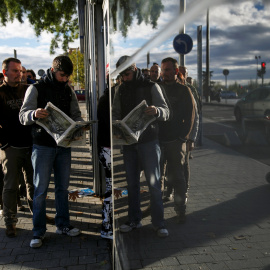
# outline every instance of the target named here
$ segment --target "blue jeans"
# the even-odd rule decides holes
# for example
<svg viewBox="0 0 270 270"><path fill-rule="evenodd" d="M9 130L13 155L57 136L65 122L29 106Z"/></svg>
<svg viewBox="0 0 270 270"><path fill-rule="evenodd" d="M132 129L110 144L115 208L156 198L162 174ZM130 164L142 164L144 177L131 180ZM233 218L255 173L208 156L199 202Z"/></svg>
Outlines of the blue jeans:
<svg viewBox="0 0 270 270"><path fill-rule="evenodd" d="M128 188L128 200L129 206L128 213L129 221L137 223L141 221L142 215L140 207L140 173L142 169L144 172L148 186L149 186L150 196L151 212L152 224L156 227L160 227L164 226L164 212L161 189L160 176L160 148L157 140L145 143L139 143L131 145L127 145L123 147L123 154L127 180Z"/></svg>
<svg viewBox="0 0 270 270"><path fill-rule="evenodd" d="M55 204L56 210L55 223L58 228L66 227L70 225L68 199L68 190L70 173L71 163L71 148L55 147L50 147L37 145L33 144L32 161L34 172L34 187L35 187L33 203L33 228L34 236L43 236L46 231L46 200L48 188L50 181L52 170L54 170L55 198Z"/></svg>

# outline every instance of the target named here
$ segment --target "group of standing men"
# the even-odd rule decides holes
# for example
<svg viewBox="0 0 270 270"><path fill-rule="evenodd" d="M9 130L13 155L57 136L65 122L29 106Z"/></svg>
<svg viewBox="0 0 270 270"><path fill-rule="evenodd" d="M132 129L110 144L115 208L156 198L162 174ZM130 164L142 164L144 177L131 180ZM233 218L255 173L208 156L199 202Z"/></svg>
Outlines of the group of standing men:
<svg viewBox="0 0 270 270"><path fill-rule="evenodd" d="M122 84L116 89L113 102L112 113L112 120L118 120L123 119L129 112L143 100L146 100L148 106L145 113L156 117L156 121L152 122L140 136L138 143L123 146L123 153L124 163L128 188L128 221L119 227L121 232L127 232L142 227L142 213L140 207L140 173L143 169L149 189L150 195L150 208L152 223L154 229L159 237L167 237L169 233L165 226L164 219L164 212L161 187L161 158L167 162L166 168L168 181L174 190L174 206L177 216L177 222L181 223L185 222L186 202L188 180L185 174L185 168L187 160L187 149L191 151L198 131L198 105L199 99L197 102L186 82L186 75L179 79L179 67L176 60L170 57L162 60L161 64L161 68L156 64L151 67L150 72L150 81L134 63L126 69L120 73L122 80ZM130 60L130 56L123 56L117 61L116 68L120 67L125 62ZM162 74L162 81L159 79Z"/></svg>
<svg viewBox="0 0 270 270"><path fill-rule="evenodd" d="M73 71L73 65L68 56L59 56L54 59L51 67L38 83L29 85L22 83L23 70L20 59L10 58L4 60L2 66L4 80L0 88L0 158L2 165L4 176L4 184L2 196L3 204L3 212L6 228L6 234L9 238L17 236L16 225L18 220L16 216L17 210L17 195L20 176L22 170L27 186L27 198L33 212L33 237L30 243L30 247L35 248L40 247L44 238L46 230L46 197L52 171L54 169L55 198L56 216L55 214L56 233L72 236L76 236L80 234L80 230L71 226L70 224L68 200L68 189L71 164L71 149L57 146L53 138L40 126L36 124L37 119L48 117L48 111L44 109L48 101L51 102L63 111L75 121L82 120L81 114L75 93L71 89L68 84L68 80Z"/></svg>
<svg viewBox="0 0 270 270"><path fill-rule="evenodd" d="M68 202L68 190L71 161L71 149L57 146L53 138L40 126L36 124L37 119L48 117L48 111L44 109L47 102L51 102L63 111L75 121L82 120L81 114L76 96L68 84L68 80L73 71L73 64L67 56L59 56L54 59L51 67L38 83L30 85L22 84L23 69L20 60L13 58L9 58L3 61L2 67L4 80L0 88L0 155L4 176L4 184L2 196L3 202L3 214L6 226L6 236L11 237L16 237L17 209L17 194L20 175L22 171L27 185L27 198L33 212L33 237L30 243L30 247L36 248L41 246L46 232L46 197L52 170L54 171L56 217L55 215L56 233L72 236L80 235L80 230L70 225ZM138 143L124 146L123 151L128 188L128 198L129 206L127 223L120 226L120 232L128 232L141 226L142 213L140 207L140 174L143 169L150 192L151 216L153 226L159 237L165 237L169 235L168 231L165 226L160 177L160 160L162 155L167 164L167 176L174 190L174 201L178 222L185 222L186 196L188 183L184 167L187 161L187 147L191 150L198 128L198 102L187 85L185 77L178 79L179 69L176 59L166 58L161 61L161 68L156 64L149 72L153 77L152 81L144 77L140 69L134 64L121 72L122 84L116 88L113 102L112 117L116 120L122 119L136 106L143 100L147 101L148 106L144 113L156 117L156 121L150 124L141 136ZM117 67L121 66L130 57L122 56L117 63ZM161 70L162 81L158 78Z"/></svg>

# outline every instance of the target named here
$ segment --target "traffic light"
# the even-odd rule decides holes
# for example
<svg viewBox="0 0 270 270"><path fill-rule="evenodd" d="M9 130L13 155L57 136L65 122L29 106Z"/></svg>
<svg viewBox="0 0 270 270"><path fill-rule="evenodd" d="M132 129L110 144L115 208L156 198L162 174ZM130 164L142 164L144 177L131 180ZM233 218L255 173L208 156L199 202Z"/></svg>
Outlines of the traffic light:
<svg viewBox="0 0 270 270"><path fill-rule="evenodd" d="M265 62L261 62L261 74L265 74L266 70L266 63Z"/></svg>

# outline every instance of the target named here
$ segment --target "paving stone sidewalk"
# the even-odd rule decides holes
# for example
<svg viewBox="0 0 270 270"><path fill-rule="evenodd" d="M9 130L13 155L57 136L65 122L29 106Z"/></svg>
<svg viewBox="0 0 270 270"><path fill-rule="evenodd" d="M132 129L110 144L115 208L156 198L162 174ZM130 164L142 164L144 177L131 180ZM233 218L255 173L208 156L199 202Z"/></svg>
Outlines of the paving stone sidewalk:
<svg viewBox="0 0 270 270"><path fill-rule="evenodd" d="M185 224L177 224L172 201L164 202L166 223L170 236L163 239L158 238L152 228L148 211L149 201L149 195L145 188L142 188L142 209L144 210L143 227L126 234L119 232L119 226L127 220L127 195L115 200L115 217L116 221L115 244L117 251L116 269L171 270L175 269L190 270L197 269L204 270L233 269L266 270L270 268L270 185L265 180L265 176L270 170L268 166L205 138L203 138L203 146L193 151L193 158L190 162L191 168L191 180L187 208L187 220ZM121 169L121 152L115 150L115 186L126 189L125 176ZM146 185L142 177L142 186Z"/></svg>

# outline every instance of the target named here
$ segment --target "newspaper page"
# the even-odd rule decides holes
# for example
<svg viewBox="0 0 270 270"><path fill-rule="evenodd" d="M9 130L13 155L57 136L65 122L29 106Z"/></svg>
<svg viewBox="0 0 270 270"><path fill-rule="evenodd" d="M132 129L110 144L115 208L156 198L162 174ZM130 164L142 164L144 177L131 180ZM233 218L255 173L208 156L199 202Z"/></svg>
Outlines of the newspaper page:
<svg viewBox="0 0 270 270"><path fill-rule="evenodd" d="M150 123L156 120L155 116L151 115L148 115L144 113L145 110L148 106L145 100L143 100L140 104L135 107L126 117L121 120L117 120L113 122L113 135L114 135L113 139L114 145L127 145L136 143L143 132L148 126Z"/></svg>
<svg viewBox="0 0 270 270"><path fill-rule="evenodd" d="M48 102L45 108L49 113L48 117L41 119L41 118L36 121L36 123L43 127L55 140L58 146L64 147L81 146L86 145L86 131L82 128L90 126L91 122L87 121L80 121L76 122L73 120L62 111L50 102Z"/></svg>

